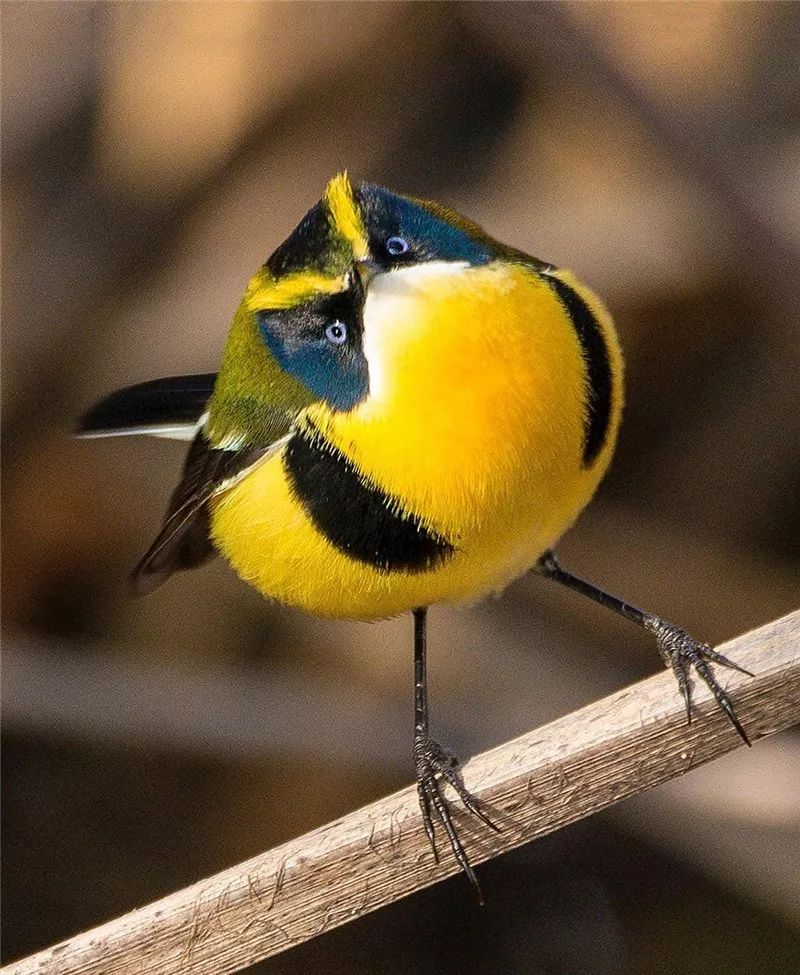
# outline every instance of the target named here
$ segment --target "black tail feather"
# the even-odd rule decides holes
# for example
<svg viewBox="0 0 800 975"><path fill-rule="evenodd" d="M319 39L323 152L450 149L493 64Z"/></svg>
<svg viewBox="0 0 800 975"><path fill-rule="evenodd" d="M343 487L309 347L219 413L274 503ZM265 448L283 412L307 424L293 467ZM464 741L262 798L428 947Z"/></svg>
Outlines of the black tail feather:
<svg viewBox="0 0 800 975"><path fill-rule="evenodd" d="M99 401L83 416L76 431L79 436L110 436L126 434L151 433L166 435L172 430L176 436L184 429L189 435L204 413L216 380L216 373L163 378L118 390Z"/></svg>

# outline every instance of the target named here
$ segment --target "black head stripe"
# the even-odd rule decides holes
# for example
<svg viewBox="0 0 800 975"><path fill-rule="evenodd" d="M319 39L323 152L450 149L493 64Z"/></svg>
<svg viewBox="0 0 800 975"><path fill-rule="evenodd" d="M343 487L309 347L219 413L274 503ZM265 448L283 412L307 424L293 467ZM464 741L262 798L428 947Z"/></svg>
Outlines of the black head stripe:
<svg viewBox="0 0 800 975"><path fill-rule="evenodd" d="M611 416L612 378L608 350L601 326L589 307L576 291L560 279L549 274L542 276L554 290L562 303L577 334L586 365L588 383L587 406L583 453L583 465L589 467L602 449L606 439Z"/></svg>
<svg viewBox="0 0 800 975"><path fill-rule="evenodd" d="M404 513L398 501L362 476L351 461L339 450L324 439L318 430L312 428L296 431L284 452L284 465L291 488L315 526L334 546L351 557L382 571L420 572L432 568L452 555L454 548L446 539L426 527L418 517Z"/></svg>
<svg viewBox="0 0 800 975"><path fill-rule="evenodd" d="M311 208L288 238L279 246L266 262L266 266L274 277L279 278L284 275L311 269L323 271L329 262L329 253L333 245L332 234L326 211L320 201Z"/></svg>

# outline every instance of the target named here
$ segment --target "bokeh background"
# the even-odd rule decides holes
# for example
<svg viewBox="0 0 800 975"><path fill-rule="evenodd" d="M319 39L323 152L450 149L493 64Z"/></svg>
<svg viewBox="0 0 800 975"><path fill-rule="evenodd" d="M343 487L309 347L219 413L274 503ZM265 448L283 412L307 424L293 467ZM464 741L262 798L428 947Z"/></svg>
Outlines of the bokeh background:
<svg viewBox="0 0 800 975"><path fill-rule="evenodd" d="M411 781L411 622L333 625L262 601L219 563L179 578L145 601L127 599L125 576L154 533L182 460L182 446L160 441L77 442L70 437L75 420L94 399L119 386L164 375L214 369L243 285L339 170L452 204L516 247L575 270L608 300L627 350L629 401L616 463L597 499L560 548L566 565L715 642L780 615L800 603L800 411L798 407L800 254L800 9L797 4L204 3L2 3L4 839L3 948L6 960L37 949L310 829ZM459 877L252 969L259 972L724 973L800 972L800 737L790 731L481 868L489 902L482 910ZM661 666L649 637L580 598L532 578L515 584L500 601L432 614L432 703L435 729L462 757L565 713Z"/></svg>

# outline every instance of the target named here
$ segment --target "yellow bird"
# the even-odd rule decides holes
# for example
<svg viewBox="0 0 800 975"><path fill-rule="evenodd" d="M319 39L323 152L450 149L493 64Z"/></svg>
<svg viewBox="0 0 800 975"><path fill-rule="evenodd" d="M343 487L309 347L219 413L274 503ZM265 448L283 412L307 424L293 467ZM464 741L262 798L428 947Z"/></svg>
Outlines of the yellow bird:
<svg viewBox="0 0 800 975"><path fill-rule="evenodd" d="M262 595L322 616L375 621L410 611L414 617L415 705L414 763L423 818L435 854L433 814L441 821L458 862L480 893L477 879L453 825L441 786L449 781L470 811L493 826L461 780L456 759L429 734L426 680L426 612L431 605L473 602L533 570L584 594L653 632L665 664L673 669L691 717L689 668L697 671L746 742L745 733L708 663L737 666L679 629L562 570L551 549L592 497L612 458L623 405L623 361L612 319L600 300L571 274L496 241L469 220L436 203L412 199L339 175L330 181L322 198L250 281L233 322L218 375L178 377L136 386L105 398L84 418L80 432L88 436L140 433L193 438L182 479L174 493L161 532L134 572L134 589L149 591L177 570L198 566L217 551Z"/></svg>

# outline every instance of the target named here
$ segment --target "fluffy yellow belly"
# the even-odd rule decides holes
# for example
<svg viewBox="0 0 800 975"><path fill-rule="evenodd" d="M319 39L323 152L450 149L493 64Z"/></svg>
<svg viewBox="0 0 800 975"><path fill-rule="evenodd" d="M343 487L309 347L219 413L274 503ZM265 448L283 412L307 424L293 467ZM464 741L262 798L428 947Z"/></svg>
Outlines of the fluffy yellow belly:
<svg viewBox="0 0 800 975"><path fill-rule="evenodd" d="M212 536L217 546L242 578L266 596L322 616L369 620L391 617L417 607L441 603L467 603L501 589L533 565L539 555L554 543L589 499L585 488L576 483L571 491L518 511L510 519L502 512L486 522L481 532L467 535L456 543L456 551L444 564L418 572L381 571L347 556L320 534L291 493L283 469L281 456L274 456L215 502L212 518Z"/></svg>
<svg viewBox="0 0 800 975"><path fill-rule="evenodd" d="M369 399L350 413L336 413L317 403L304 417L370 481L452 543L452 553L437 565L412 571L386 570L350 556L320 531L286 476L285 447L220 496L212 504L212 538L238 573L266 596L326 616L363 619L386 618L420 606L471 601L501 589L527 569L566 530L592 496L611 458L619 416L621 392L615 390L612 420L602 452L587 469L582 462L586 375L578 337L550 288L521 268L489 266L463 274L456 282L440 281L432 274L410 284L398 276L368 300L365 316L365 345L374 382ZM607 316L600 307L614 365L619 373L619 355Z"/></svg>

